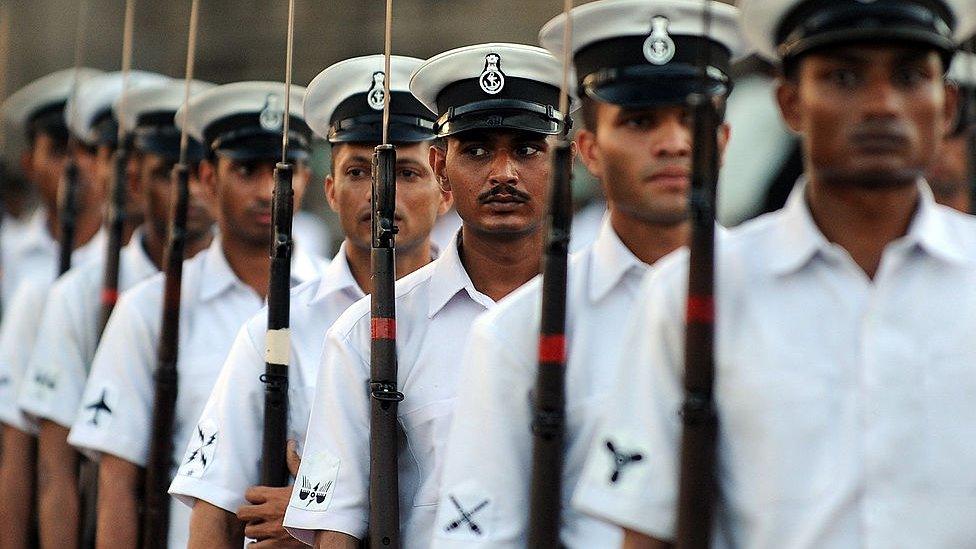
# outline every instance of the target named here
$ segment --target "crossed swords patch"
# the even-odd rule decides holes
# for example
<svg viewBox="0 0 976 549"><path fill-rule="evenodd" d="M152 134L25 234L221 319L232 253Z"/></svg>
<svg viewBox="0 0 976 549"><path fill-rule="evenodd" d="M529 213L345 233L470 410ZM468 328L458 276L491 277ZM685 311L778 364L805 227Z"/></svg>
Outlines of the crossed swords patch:
<svg viewBox="0 0 976 549"><path fill-rule="evenodd" d="M445 527L445 532L452 532L466 525L468 530L472 533L478 536L484 535L482 529L474 519L474 515L481 511L488 506L490 500L486 499L470 509L465 509L454 495L448 496L457 511L458 517Z"/></svg>
<svg viewBox="0 0 976 549"><path fill-rule="evenodd" d="M606 447L612 455L612 464L613 470L609 478L610 484L616 484L620 479L623 472L626 467L642 460L644 456L640 453L633 453L624 451L617 449L615 445L611 440L606 440Z"/></svg>

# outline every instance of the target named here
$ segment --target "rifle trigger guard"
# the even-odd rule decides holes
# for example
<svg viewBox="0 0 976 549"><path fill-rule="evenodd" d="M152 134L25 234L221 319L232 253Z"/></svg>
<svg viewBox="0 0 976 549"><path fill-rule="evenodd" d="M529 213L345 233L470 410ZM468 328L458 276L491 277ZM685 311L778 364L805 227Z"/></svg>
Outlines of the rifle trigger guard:
<svg viewBox="0 0 976 549"><path fill-rule="evenodd" d="M404 400L404 396L402 392L397 391L395 383L382 381L371 381L369 384L371 397L381 402L400 402Z"/></svg>
<svg viewBox="0 0 976 549"><path fill-rule="evenodd" d="M286 389L289 383L288 376L286 375L272 374L264 373L259 376L259 380L273 389Z"/></svg>

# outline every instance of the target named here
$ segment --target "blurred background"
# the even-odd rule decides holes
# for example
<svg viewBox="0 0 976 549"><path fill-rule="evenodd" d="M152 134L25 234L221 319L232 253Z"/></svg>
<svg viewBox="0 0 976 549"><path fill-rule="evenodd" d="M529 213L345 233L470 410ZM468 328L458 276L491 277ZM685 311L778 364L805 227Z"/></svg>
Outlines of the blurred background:
<svg viewBox="0 0 976 549"><path fill-rule="evenodd" d="M73 65L76 30L80 14L84 19L83 64L103 70L119 70L125 0L0 0L0 32L0 79L0 99L38 77ZM490 41L504 41L536 44L538 29L562 9L563 0L394 0L394 53L425 58L454 47ZM288 0L201 0L196 77L218 83L246 80L283 80ZM296 0L294 83L306 84L328 65L349 57L383 52L384 0ZM793 150L793 142L780 123L771 101L767 67L752 62L742 66L743 73L761 78L745 82L750 101L745 111L730 109L730 117L747 122L750 128L735 127L733 148L771 156L758 172L753 162L734 163L726 172L735 172L740 180L771 177ZM183 77L190 0L136 0L133 67ZM724 185L721 218L727 224L734 224L764 208L765 195L759 190ZM602 215L599 186L580 166L576 179L576 196L580 209L592 206L584 215ZM321 185L315 185L304 206L330 224L335 222L322 197ZM313 163L319 182L328 167L327 149L322 145ZM17 144L7 141L8 154ZM594 0L576 0L576 6Z"/></svg>

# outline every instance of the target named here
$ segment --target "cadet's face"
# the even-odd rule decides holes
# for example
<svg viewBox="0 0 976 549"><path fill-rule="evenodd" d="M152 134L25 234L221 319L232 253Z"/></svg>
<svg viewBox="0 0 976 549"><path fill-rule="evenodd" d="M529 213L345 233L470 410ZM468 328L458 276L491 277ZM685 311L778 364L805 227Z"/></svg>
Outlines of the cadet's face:
<svg viewBox="0 0 976 549"><path fill-rule="evenodd" d="M600 102L597 107L597 128L580 130L577 140L583 160L590 172L603 182L607 196L612 208L626 215L652 224L673 225L687 220L692 148L692 121L686 108L680 106L639 109L628 109ZM729 134L728 125L722 125L718 135L720 150L724 150Z"/></svg>
<svg viewBox="0 0 976 549"><path fill-rule="evenodd" d="M423 244L427 240L438 215L446 212L452 202L450 193L440 190L427 159L429 144L425 143L397 145L397 173L395 218L399 231L396 238L397 249L401 251L409 250ZM371 222L372 164L374 145L355 143L333 145L332 151L333 173L326 178L326 193L330 206L338 215L345 235L353 245L365 249L370 248L372 235Z"/></svg>
<svg viewBox="0 0 976 549"><path fill-rule="evenodd" d="M78 170L79 195L79 205L81 210L99 207L103 204L105 196L105 187L99 179L98 156L98 150L75 143L71 148L71 153Z"/></svg>
<svg viewBox="0 0 976 549"><path fill-rule="evenodd" d="M430 162L443 187L453 193L456 210L464 222L465 230L494 235L522 235L532 233L540 228L546 207L548 181L550 177L550 146L545 136L539 133L515 131L471 131L447 138L447 150L431 147Z"/></svg>
<svg viewBox="0 0 976 549"><path fill-rule="evenodd" d="M223 238L231 238L249 246L262 247L270 245L272 234L272 202L274 186L273 172L276 160L237 161L218 155L216 163L205 161L201 163L200 174L202 182L212 195L211 202L216 205L216 215ZM294 191L294 202L296 210L301 202L309 176L309 170L303 163L295 167L292 184Z"/></svg>
<svg viewBox="0 0 976 549"><path fill-rule="evenodd" d="M59 184L67 159L67 152L64 147L49 135L45 133L38 133L34 141L34 146L26 153L25 164L27 174L32 182L37 186L44 202L50 207L56 205Z"/></svg>
<svg viewBox="0 0 976 549"><path fill-rule="evenodd" d="M175 162L154 154L143 154L137 162L139 178L146 204L147 222L152 224L155 231L159 234L166 234L172 213L173 192L171 174ZM187 237L191 240L202 238L211 230L213 219L205 201L205 194L199 178L197 166L193 166L190 172L189 186L190 196L187 213Z"/></svg>
<svg viewBox="0 0 976 549"><path fill-rule="evenodd" d="M919 48L863 45L855 47L843 47L813 53L800 60L796 80L784 82L778 91L778 98L787 124L803 136L807 170L825 183L873 188L895 187L913 184L925 171L935 156L937 146L950 127L957 94L944 83L942 61L936 52Z"/></svg>

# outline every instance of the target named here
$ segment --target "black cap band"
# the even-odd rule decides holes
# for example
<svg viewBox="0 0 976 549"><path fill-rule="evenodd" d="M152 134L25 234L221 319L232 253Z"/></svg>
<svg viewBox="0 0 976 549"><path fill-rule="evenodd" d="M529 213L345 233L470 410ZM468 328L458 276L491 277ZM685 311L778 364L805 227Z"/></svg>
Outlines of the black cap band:
<svg viewBox="0 0 976 549"><path fill-rule="evenodd" d="M370 107L366 92L345 98L339 105L331 117L329 139L330 143L355 142L380 143L382 139L383 110ZM426 141L435 138L433 114L409 92L391 92L389 137L392 142L402 143Z"/></svg>
<svg viewBox="0 0 976 549"><path fill-rule="evenodd" d="M956 22L953 13L942 0L879 0L869 3L856 0L810 0L802 3L784 18L776 34L776 38L781 58L785 60L801 55L817 48L844 43L867 41L888 41L911 42L928 45L940 51L948 63L955 50L953 32Z"/></svg>
<svg viewBox="0 0 976 549"><path fill-rule="evenodd" d="M618 37L596 42L580 50L573 58L579 78L579 95L626 107L644 107L685 103L689 94L697 92L726 95L731 91L730 67L732 54L727 47L716 41L703 36L670 35L673 54L666 62L656 64L649 61L645 53L645 47L650 35ZM708 62L704 76L701 64L704 59Z"/></svg>
<svg viewBox="0 0 976 549"><path fill-rule="evenodd" d="M92 126L92 130L95 136L93 145L98 146L105 146L115 149L118 145L118 137L119 127L111 109L106 109L96 114Z"/></svg>
<svg viewBox="0 0 976 549"><path fill-rule="evenodd" d="M229 116L213 122L203 130L204 140L211 150L238 160L263 159L272 159L281 154L281 126L268 130L261 124L261 113L247 113ZM303 119L292 115L290 119L289 140L289 156L299 159L307 157L310 149L312 132Z"/></svg>
<svg viewBox="0 0 976 549"><path fill-rule="evenodd" d="M34 111L28 118L25 125L27 141L32 142L34 137L39 133L43 133L49 136L61 147L67 146L69 132L64 119L64 110L66 102L62 101L44 106Z"/></svg>
<svg viewBox="0 0 976 549"><path fill-rule="evenodd" d="M557 87L533 80L507 76L504 86L498 93L490 94L483 90L479 79L467 79L456 82L444 88L437 97L435 102L441 115L438 119L436 127L438 136L442 137L474 129L505 129L520 130L552 135L562 132L564 117L558 110L559 91Z"/></svg>

